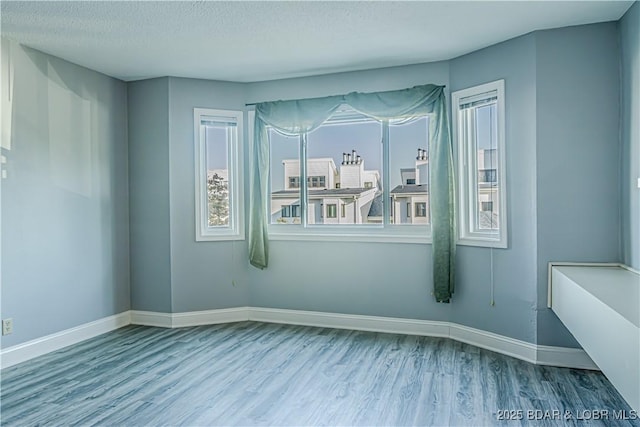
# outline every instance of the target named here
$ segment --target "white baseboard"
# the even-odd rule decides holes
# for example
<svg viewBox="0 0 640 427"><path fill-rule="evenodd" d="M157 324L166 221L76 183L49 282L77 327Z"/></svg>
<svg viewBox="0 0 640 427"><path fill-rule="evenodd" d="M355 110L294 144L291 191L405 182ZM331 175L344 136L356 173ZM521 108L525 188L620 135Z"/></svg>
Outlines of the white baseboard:
<svg viewBox="0 0 640 427"><path fill-rule="evenodd" d="M172 316L172 327L183 327L236 322L245 321L249 320L248 307L238 307L236 308L231 308L181 313L174 313Z"/></svg>
<svg viewBox="0 0 640 427"><path fill-rule="evenodd" d="M535 364L537 363L536 354L536 345L528 342L519 340L493 333L453 323L449 324L451 329L450 336L452 339L482 348L526 361Z"/></svg>
<svg viewBox="0 0 640 427"><path fill-rule="evenodd" d="M237 322L250 320L248 316L249 311L249 307L239 307L235 308L230 308L178 313L166 313L131 310L131 324L169 328L173 328Z"/></svg>
<svg viewBox="0 0 640 427"><path fill-rule="evenodd" d="M249 307L249 320L261 322L278 323L344 329L403 334L442 337L449 337L449 323L445 322L383 317L306 311Z"/></svg>
<svg viewBox="0 0 640 427"><path fill-rule="evenodd" d="M542 365L546 365L559 367L594 370L601 370L593 361L583 349L558 347L538 345L536 363Z"/></svg>
<svg viewBox="0 0 640 427"><path fill-rule="evenodd" d="M333 328L437 337L445 337L536 364L582 369L599 369L589 357L584 350L572 348L541 346L493 333L449 322L357 315L252 307L248 307L248 320L253 321Z"/></svg>
<svg viewBox="0 0 640 427"><path fill-rule="evenodd" d="M0 365L3 369L34 358L60 349L117 329L130 324L131 322L130 312L128 311L122 313L104 318L56 333L49 335L4 349L0 352Z"/></svg>
<svg viewBox="0 0 640 427"><path fill-rule="evenodd" d="M172 327L172 313L153 312L145 311L131 310L131 324L157 327L170 328Z"/></svg>
<svg viewBox="0 0 640 427"><path fill-rule="evenodd" d="M462 342L536 364L582 369L598 369L583 349L578 349L537 345L485 331L449 322L307 311L253 307L234 308L178 313L165 313L133 310L109 317L5 349L0 352L1 367L5 368L47 353L130 324L171 328L246 321L251 321L390 333L450 338Z"/></svg>

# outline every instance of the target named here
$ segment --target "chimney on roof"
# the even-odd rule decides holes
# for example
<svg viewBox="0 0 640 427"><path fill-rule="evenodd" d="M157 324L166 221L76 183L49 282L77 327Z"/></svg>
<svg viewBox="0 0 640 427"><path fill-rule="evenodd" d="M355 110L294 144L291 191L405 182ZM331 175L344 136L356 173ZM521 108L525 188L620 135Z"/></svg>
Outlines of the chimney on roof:
<svg viewBox="0 0 640 427"><path fill-rule="evenodd" d="M362 188L364 185L364 159L359 155L354 148L351 152L343 153L343 160L339 174L340 188Z"/></svg>

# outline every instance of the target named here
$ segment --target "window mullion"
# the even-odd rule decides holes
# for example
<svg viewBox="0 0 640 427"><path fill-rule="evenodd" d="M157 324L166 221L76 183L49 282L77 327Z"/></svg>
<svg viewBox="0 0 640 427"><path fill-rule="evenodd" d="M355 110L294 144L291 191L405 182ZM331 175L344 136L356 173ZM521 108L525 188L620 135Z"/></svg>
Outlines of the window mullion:
<svg viewBox="0 0 640 427"><path fill-rule="evenodd" d="M308 218L307 213L308 209L307 166L307 132L300 134L299 140L300 150L300 181L299 185L300 191L300 213L301 217L300 220L303 227L307 227L308 223Z"/></svg>
<svg viewBox="0 0 640 427"><path fill-rule="evenodd" d="M469 194L468 204L469 202L468 212L469 216L468 231L473 232L477 231L478 218L477 211L478 204L477 199L477 173L477 140L476 113L475 109L468 109L468 153L469 157L467 170L468 176L468 188Z"/></svg>
<svg viewBox="0 0 640 427"><path fill-rule="evenodd" d="M200 214L200 230L206 230L208 226L208 194L206 162L207 150L207 138L206 126L200 124L200 142L199 147L198 170L199 178L198 176L199 192L196 196L199 202L196 208Z"/></svg>
<svg viewBox="0 0 640 427"><path fill-rule="evenodd" d="M383 225L387 227L390 223L390 192L389 188L390 184L389 163L390 152L389 135L389 120L383 120L382 125L382 140L383 162L383 178Z"/></svg>
<svg viewBox="0 0 640 427"><path fill-rule="evenodd" d="M234 151L237 146L237 141L235 138L236 132L232 131L228 126L226 129L227 157L227 163L230 167L229 168L230 172L228 176L228 185L227 190L230 209L229 210L229 226L234 230L236 226L236 218L237 209L234 210L230 208L235 206L235 188L237 176L236 177L236 172Z"/></svg>

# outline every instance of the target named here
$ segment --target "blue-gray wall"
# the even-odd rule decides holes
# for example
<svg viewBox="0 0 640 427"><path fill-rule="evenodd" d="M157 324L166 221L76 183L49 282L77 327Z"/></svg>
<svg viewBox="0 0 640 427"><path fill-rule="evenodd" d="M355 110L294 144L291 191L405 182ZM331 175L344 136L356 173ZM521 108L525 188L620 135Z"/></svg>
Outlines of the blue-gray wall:
<svg viewBox="0 0 640 427"><path fill-rule="evenodd" d="M131 265L131 304L133 309L163 312L171 312L171 250L170 230L169 127L170 123L169 108L169 78L162 78L128 83L129 168Z"/></svg>
<svg viewBox="0 0 640 427"><path fill-rule="evenodd" d="M129 285L129 250L127 162L127 88L123 82L39 52L12 45L11 60L14 65L13 117L11 150L1 150L6 159L7 178L1 182L2 200L2 318L14 318L14 333L2 337L2 347L14 345L128 310L130 306Z"/></svg>
<svg viewBox="0 0 640 427"><path fill-rule="evenodd" d="M620 262L620 212L619 169L620 144L619 133L619 56L616 23L610 23L581 26L539 32L536 37L537 43L537 143L536 156L537 162L538 302L538 343L545 345L563 345L568 339L566 330L551 310L546 308L547 286L547 266L549 261Z"/></svg>
<svg viewBox="0 0 640 427"><path fill-rule="evenodd" d="M621 77L622 125L621 134L622 144L621 161L622 225L621 230L623 258L624 262L636 269L640 269L640 190L637 183L640 178L640 3L636 2L623 17L619 23L621 54Z"/></svg>
<svg viewBox="0 0 640 427"><path fill-rule="evenodd" d="M456 292L452 304L454 322L535 343L536 335L536 229L536 49L535 35L527 35L451 60L451 90L454 91L505 78L506 116L506 170L508 229L509 236L508 249L493 249L494 289L495 306L491 306L491 249L458 245Z"/></svg>
<svg viewBox="0 0 640 427"><path fill-rule="evenodd" d="M244 84L191 79L169 78L170 189L171 287L173 312L181 312L244 306L248 305L248 266L246 241L195 242L195 209L194 130L193 107L220 109L245 110Z"/></svg>
<svg viewBox="0 0 640 427"><path fill-rule="evenodd" d="M547 270L549 261L602 262L619 262L620 258L619 129L619 56L616 23L593 24L540 32L536 34L537 46L536 88L537 104L537 138L536 157L537 179L538 328L538 344L564 345L569 337L565 329L551 310L546 308Z"/></svg>
<svg viewBox="0 0 640 427"><path fill-rule="evenodd" d="M270 266L264 270L249 268L250 306L321 311L329 312L436 320L449 320L451 305L436 304L431 294L431 245L371 243L293 241L270 241ZM450 65L446 62L435 63L265 82L248 84L247 102L314 97L358 91L367 92L398 89L429 83L448 85Z"/></svg>

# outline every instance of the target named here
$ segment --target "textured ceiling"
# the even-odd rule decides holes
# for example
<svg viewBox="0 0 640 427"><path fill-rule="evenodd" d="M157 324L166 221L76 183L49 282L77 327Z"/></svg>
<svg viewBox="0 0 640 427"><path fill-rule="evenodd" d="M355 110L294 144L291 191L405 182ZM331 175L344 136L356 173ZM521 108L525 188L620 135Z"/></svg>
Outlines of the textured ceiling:
<svg viewBox="0 0 640 427"><path fill-rule="evenodd" d="M227 2L218 1L178 2L96 2L92 1L54 2L2 1L0 5L2 35L25 45L124 80L133 80L166 75L243 82L258 81L418 63L449 59L535 30L619 19L633 2L629 1L500 1L496 2L472 1L353 2L349 1Z"/></svg>

